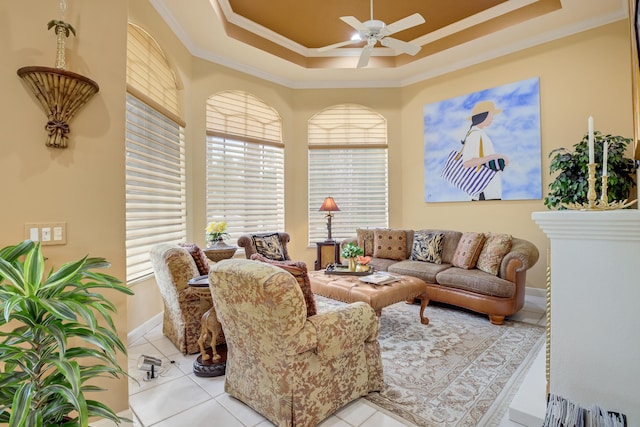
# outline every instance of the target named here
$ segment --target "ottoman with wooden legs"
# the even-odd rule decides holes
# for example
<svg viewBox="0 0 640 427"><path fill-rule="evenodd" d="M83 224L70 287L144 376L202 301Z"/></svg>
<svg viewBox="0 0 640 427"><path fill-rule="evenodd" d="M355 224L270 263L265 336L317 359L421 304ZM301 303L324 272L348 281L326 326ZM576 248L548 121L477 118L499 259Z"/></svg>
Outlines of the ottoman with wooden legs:
<svg viewBox="0 0 640 427"><path fill-rule="evenodd" d="M384 285L375 285L361 281L358 276L325 274L324 270L308 272L312 293L332 299L348 303L361 301L369 304L380 317L383 308L402 301L412 302L416 298L421 299L420 320L422 324L429 324L429 319L423 314L428 301L426 294L426 283L422 280L413 276L397 275L400 280Z"/></svg>

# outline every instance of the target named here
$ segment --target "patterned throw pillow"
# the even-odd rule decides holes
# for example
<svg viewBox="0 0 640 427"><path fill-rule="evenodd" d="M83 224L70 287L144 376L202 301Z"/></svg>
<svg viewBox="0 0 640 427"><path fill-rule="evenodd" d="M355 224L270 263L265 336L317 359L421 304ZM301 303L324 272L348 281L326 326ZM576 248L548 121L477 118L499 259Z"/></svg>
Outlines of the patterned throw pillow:
<svg viewBox="0 0 640 427"><path fill-rule="evenodd" d="M362 248L363 248L364 252L364 256L373 256L374 248L374 230L370 229L356 229L357 235L357 245Z"/></svg>
<svg viewBox="0 0 640 427"><path fill-rule="evenodd" d="M285 260L283 248L278 233L268 235L260 236L252 236L253 243L256 249L256 252L260 254L269 259L278 261Z"/></svg>
<svg viewBox="0 0 640 427"><path fill-rule="evenodd" d="M471 269L475 267L483 247L485 241L485 237L483 233L475 233L471 232L469 233L463 233L456 248L452 261L453 266L466 269Z"/></svg>
<svg viewBox="0 0 640 427"><path fill-rule="evenodd" d="M305 301L307 312L307 317L317 314L317 309L313 292L312 292L307 269L306 263L299 261L276 261L268 259L259 254L252 254L250 259L274 265L292 274L298 283L302 291Z"/></svg>
<svg viewBox="0 0 640 427"><path fill-rule="evenodd" d="M407 259L407 249L406 232L403 230L379 229L374 229L374 257L395 260L403 260Z"/></svg>
<svg viewBox="0 0 640 427"><path fill-rule="evenodd" d="M512 244L512 236L505 234L492 234L488 234L484 245L477 262L477 268L485 272L495 275L497 275L503 258L510 251Z"/></svg>
<svg viewBox="0 0 640 427"><path fill-rule="evenodd" d="M202 250L196 244L192 243L181 243L179 245L188 251L194 260L201 276L209 274L210 265L206 256Z"/></svg>
<svg viewBox="0 0 640 427"><path fill-rule="evenodd" d="M412 251L410 259L412 260L429 262L437 264L442 264L442 255L444 244L444 239L445 235L442 233L420 232L415 232L414 237Z"/></svg>

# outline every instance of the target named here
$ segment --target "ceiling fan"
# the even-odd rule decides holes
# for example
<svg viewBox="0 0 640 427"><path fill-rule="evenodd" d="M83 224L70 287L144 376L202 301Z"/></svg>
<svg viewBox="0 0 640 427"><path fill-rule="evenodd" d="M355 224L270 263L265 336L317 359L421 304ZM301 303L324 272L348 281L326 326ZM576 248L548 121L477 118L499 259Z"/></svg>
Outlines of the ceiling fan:
<svg viewBox="0 0 640 427"><path fill-rule="evenodd" d="M420 52L421 46L413 44L394 38L388 36L426 22L418 12L388 25L381 21L373 18L373 0L371 0L370 5L371 15L371 19L367 21L361 22L353 16L342 16L340 19L358 31L358 35L354 36L351 40L341 42L318 48L318 51L322 52L341 47L359 43L366 40L366 44L363 48L357 66L359 68L364 67L368 64L371 53L378 41L382 45L413 56Z"/></svg>

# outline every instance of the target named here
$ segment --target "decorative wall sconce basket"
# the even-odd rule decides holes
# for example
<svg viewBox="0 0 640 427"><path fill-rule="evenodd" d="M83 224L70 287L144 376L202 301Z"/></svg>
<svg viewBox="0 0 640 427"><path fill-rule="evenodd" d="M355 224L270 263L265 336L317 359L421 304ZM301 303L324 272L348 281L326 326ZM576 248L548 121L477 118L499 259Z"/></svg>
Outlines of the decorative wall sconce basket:
<svg viewBox="0 0 640 427"><path fill-rule="evenodd" d="M28 85L42 105L45 113L48 117L48 121L45 127L48 133L46 144L47 147L63 148L67 147L69 129L69 123L79 109L99 91L99 87L97 83L86 77L63 69L38 66L21 67L17 73Z"/></svg>

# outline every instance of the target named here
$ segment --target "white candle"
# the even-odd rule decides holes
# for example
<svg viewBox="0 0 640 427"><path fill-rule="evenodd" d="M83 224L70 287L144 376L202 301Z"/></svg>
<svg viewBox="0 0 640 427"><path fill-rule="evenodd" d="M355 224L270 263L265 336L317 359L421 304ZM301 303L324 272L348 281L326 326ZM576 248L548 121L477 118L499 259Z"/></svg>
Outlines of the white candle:
<svg viewBox="0 0 640 427"><path fill-rule="evenodd" d="M595 163L594 156L594 130L593 117L589 115L588 124L588 142L589 158L589 162L590 164Z"/></svg>
<svg viewBox="0 0 640 427"><path fill-rule="evenodd" d="M607 176L607 172L608 152L608 140L605 140L603 144L603 170L602 174L603 176Z"/></svg>

